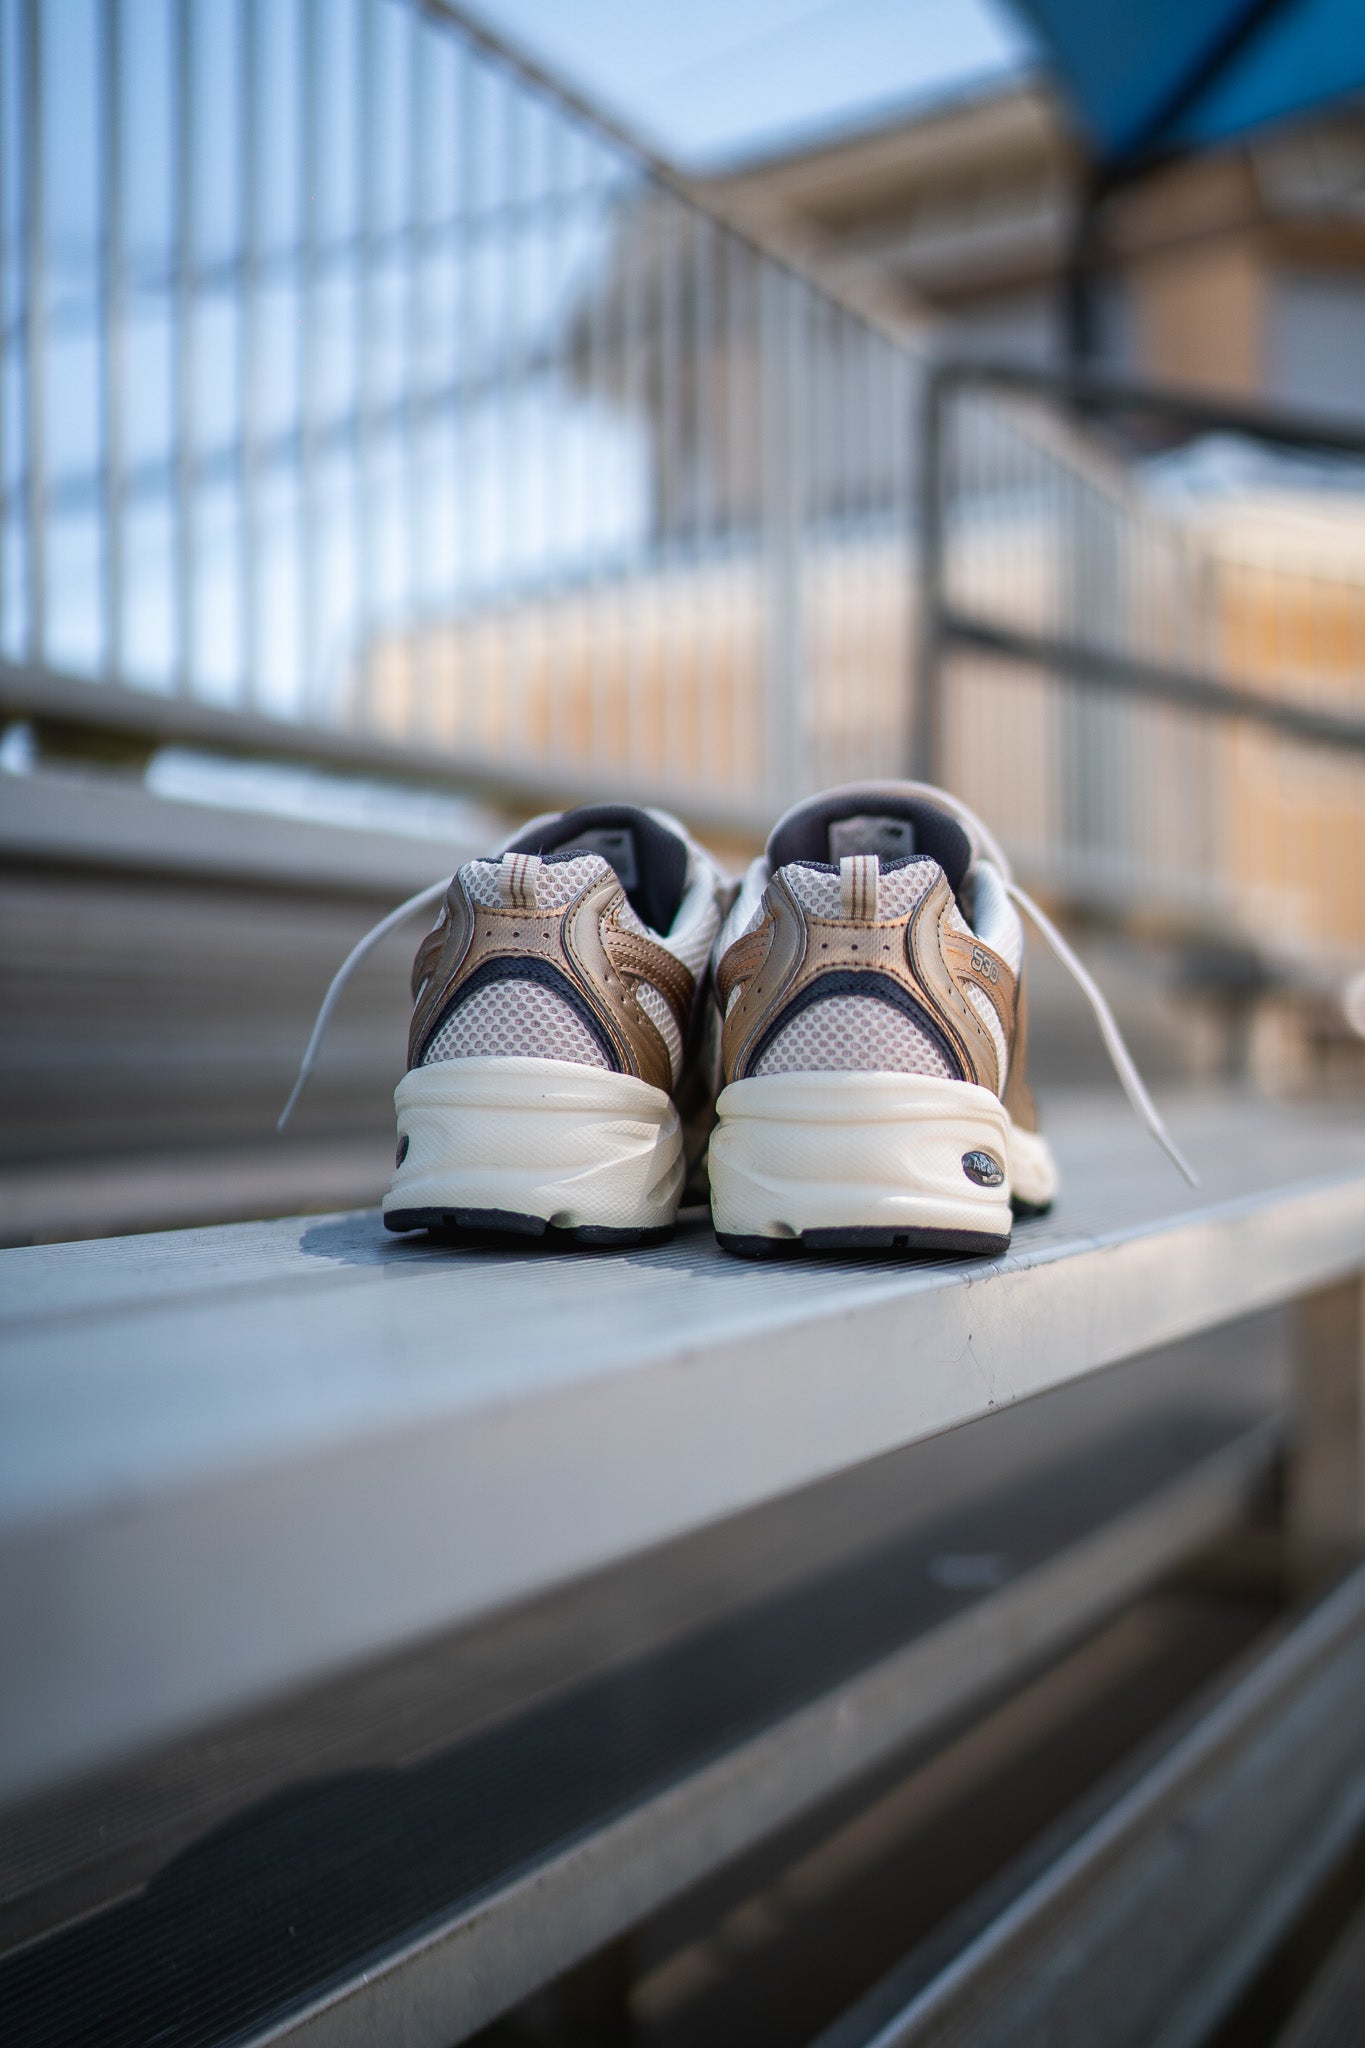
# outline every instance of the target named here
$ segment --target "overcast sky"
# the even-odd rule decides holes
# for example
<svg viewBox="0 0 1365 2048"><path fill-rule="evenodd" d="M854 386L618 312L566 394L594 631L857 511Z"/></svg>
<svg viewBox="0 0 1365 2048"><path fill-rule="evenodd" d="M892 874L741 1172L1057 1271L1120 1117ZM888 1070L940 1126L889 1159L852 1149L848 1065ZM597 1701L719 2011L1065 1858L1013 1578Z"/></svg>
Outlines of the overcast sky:
<svg viewBox="0 0 1365 2048"><path fill-rule="evenodd" d="M828 132L863 126L910 103L930 100L1005 76L1027 62L1032 48L1027 33L1003 0L689 0L684 8L657 0L475 0L471 10L622 120L656 151L688 169L716 168Z"/></svg>

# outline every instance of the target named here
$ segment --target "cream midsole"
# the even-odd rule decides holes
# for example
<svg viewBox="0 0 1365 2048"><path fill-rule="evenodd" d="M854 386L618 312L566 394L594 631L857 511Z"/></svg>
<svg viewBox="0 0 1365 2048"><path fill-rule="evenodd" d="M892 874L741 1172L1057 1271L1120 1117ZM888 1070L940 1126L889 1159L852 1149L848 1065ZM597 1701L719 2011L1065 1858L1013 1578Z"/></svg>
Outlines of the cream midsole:
<svg viewBox="0 0 1365 2048"><path fill-rule="evenodd" d="M963 1082L903 1074L807 1072L742 1079L722 1091L710 1147L712 1207L716 1229L723 1234L781 1237L829 1228L925 1228L1008 1236L1011 1225L1010 1197L1016 1173L1022 1199L1041 1204L1050 1199L1056 1178L1045 1142L1035 1133L1017 1131L999 1099L989 1090ZM981 1154L1003 1172L997 1187L981 1185L971 1176L983 1166L971 1154Z"/></svg>
<svg viewBox="0 0 1365 2048"><path fill-rule="evenodd" d="M1055 1197L1058 1181L1057 1169L1049 1145L1040 1133L1028 1130L1009 1120L1009 1160L1011 1193L1016 1200L1040 1208L1048 1206Z"/></svg>
<svg viewBox="0 0 1365 2048"><path fill-rule="evenodd" d="M562 1227L658 1228L674 1222L684 1179L681 1131L676 1110L668 1094L634 1077L546 1059L484 1057L447 1061L408 1072L395 1091L401 1161L382 1207L387 1212L428 1209L496 1211L537 1217Z"/></svg>

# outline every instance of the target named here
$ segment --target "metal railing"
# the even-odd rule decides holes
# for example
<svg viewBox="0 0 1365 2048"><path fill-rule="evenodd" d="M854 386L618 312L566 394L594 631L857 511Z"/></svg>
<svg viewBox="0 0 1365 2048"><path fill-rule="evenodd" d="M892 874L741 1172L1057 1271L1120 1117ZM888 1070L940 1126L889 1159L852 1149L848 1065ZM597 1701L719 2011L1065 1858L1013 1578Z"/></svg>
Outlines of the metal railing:
<svg viewBox="0 0 1365 2048"><path fill-rule="evenodd" d="M330 763L532 799L625 790L752 835L803 789L931 764L996 821L1034 879L1130 909L1162 906L1353 959L1365 945L1365 786L1347 742L1362 711L1365 570L1350 548L1295 568L1210 521L1181 516L1097 435L1046 375L965 365L926 379L921 355L749 241L571 97L438 0L0 0L0 708L37 722ZM952 689L914 688L916 638Z"/></svg>
<svg viewBox="0 0 1365 2048"><path fill-rule="evenodd" d="M942 359L923 383L916 757L926 773L979 800L1033 874L1077 902L1166 915L1260 947L1285 967L1357 957L1365 945L1365 501L1365 429L1303 413L1018 363ZM1177 505L1161 486L1162 439L1180 449L1221 437L1334 463L1286 497L1274 471L1255 473L1249 487Z"/></svg>
<svg viewBox="0 0 1365 2048"><path fill-rule="evenodd" d="M200 739L530 786L623 783L699 811L750 816L874 747L904 755L909 631L908 540L914 361L884 334L695 206L660 171L445 8L379 0L61 0L0 0L0 327L5 339L0 467L0 650L9 705Z"/></svg>

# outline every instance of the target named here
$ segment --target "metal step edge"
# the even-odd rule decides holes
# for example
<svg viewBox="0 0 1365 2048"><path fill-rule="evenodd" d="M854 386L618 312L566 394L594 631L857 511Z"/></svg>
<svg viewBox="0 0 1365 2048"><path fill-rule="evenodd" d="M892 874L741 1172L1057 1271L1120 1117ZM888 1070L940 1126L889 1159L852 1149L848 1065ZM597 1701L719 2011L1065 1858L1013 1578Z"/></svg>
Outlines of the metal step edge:
<svg viewBox="0 0 1365 2048"><path fill-rule="evenodd" d="M1360 1568L1282 1637L1154 1763L947 1963L888 2013L889 1994L898 1978L912 1979L915 1959L909 1956L859 2006L823 2033L813 2048L978 2048L1005 2040L1024 2048L1043 2038L1060 2048L1094 2039L1099 2005L1114 2022L1134 1981L1161 2006L1161 2022L1138 2035L1146 2048L1193 2048L1224 2015L1324 1878L1365 1829L1365 1721L1350 1709L1365 1671L1365 1567ZM1194 1953L1160 1936L1186 1924L1200 1898L1219 1900L1219 1917ZM1237 1832L1251 1801L1263 1848L1261 1882L1247 1865ZM1290 1767L1306 1748L1299 1723L1337 1731L1335 1751L1320 1743L1295 1781ZM1261 1796L1269 1776L1280 1794L1273 1812Z"/></svg>
<svg viewBox="0 0 1365 2048"><path fill-rule="evenodd" d="M1119 1608L1243 1513L1280 1450L1283 1424L1276 1417L1253 1426L1155 1495L940 1628L882 1660L723 1756L384 1956L359 1959L355 1974L302 2008L242 2037L239 2048L284 2041L305 2048L355 2048L380 2038L410 2048L448 2048L681 1892L911 1744L1018 1680Z"/></svg>

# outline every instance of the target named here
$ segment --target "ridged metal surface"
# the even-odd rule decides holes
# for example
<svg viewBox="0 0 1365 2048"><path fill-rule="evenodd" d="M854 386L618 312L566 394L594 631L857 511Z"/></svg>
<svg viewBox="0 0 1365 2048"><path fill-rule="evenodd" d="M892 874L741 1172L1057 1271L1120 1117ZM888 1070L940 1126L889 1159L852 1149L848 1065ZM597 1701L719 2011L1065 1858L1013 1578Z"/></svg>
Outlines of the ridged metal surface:
<svg viewBox="0 0 1365 2048"><path fill-rule="evenodd" d="M818 2048L1086 2048L1098 2038L1116 2048L1194 2048L1208 2040L1320 1886L1365 1831L1365 1727L1357 1710L1365 1669L1365 1570L1359 1569L1255 1657L1171 1746L926 1983L917 1983L896 2009L895 1980L916 1977L913 1956L853 2014L821 2036Z"/></svg>
<svg viewBox="0 0 1365 2048"><path fill-rule="evenodd" d="M1276 1429L1197 1409L1140 1423L726 1618L488 1721L397 1763L311 1771L199 1836L126 1897L0 1962L0 2008L24 2048L138 2048L154 2040L202 2048L302 2021L301 2039L448 2041L684 1884L912 1739L927 1734L1084 1627L1234 1513L1274 1452ZM963 1584L943 1560L993 1557L998 1583ZM442 1663L453 1718L468 1680L457 1654ZM426 1702L427 1743L438 1720Z"/></svg>
<svg viewBox="0 0 1365 2048"><path fill-rule="evenodd" d="M1351 1921L1290 2023L1277 2040L1274 2048L1357 2048L1365 2025L1365 1909Z"/></svg>

